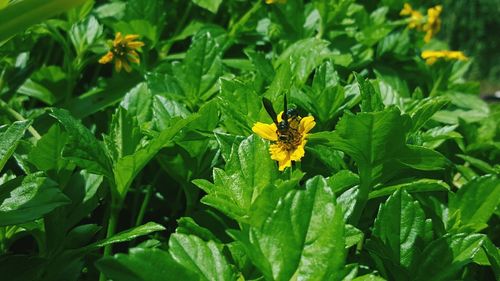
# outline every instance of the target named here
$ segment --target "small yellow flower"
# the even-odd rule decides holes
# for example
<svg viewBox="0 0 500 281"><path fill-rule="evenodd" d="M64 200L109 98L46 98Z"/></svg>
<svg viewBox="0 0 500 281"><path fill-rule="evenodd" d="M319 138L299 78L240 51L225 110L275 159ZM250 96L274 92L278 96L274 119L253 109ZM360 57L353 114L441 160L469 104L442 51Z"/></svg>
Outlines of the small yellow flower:
<svg viewBox="0 0 500 281"><path fill-rule="evenodd" d="M434 64L437 60L441 59L450 60L459 60L464 61L468 59L461 51L454 51L444 50L438 51L429 50L422 52L421 57L426 60L426 64L430 65Z"/></svg>
<svg viewBox="0 0 500 281"><path fill-rule="evenodd" d="M273 4L277 3L281 4L285 4L287 0L265 0L266 4Z"/></svg>
<svg viewBox="0 0 500 281"><path fill-rule="evenodd" d="M282 171L287 167L291 166L292 161L299 161L304 156L305 152L304 147L306 143L306 138L309 132L315 125L314 117L310 116L302 117L298 122L289 118L289 132L286 136L286 138L280 138L276 123L267 124L259 122L255 123L251 130L262 138L264 138L273 142L270 146L269 152L270 150L271 159L278 161L279 165L279 170ZM277 117L278 123L282 121L282 111Z"/></svg>
<svg viewBox="0 0 500 281"><path fill-rule="evenodd" d="M423 29L426 33L424 37L424 40L426 43L430 41L440 30L441 26L441 22L440 15L442 11L442 5L438 5L436 6L428 9L427 14L427 22L424 24Z"/></svg>
<svg viewBox="0 0 500 281"><path fill-rule="evenodd" d="M139 56L136 50L144 45L144 43L140 41L135 41L140 36L136 35L126 35L124 38L121 33L122 32L117 32L114 40L109 42L110 50L103 56L99 59L99 63L104 64L109 63L114 60L115 64L115 70L119 73L123 67L127 72L131 72L132 69L129 62L139 64L140 62Z"/></svg>
<svg viewBox="0 0 500 281"><path fill-rule="evenodd" d="M403 8L400 12L401 17L402 16L409 16L409 19L408 28L413 29L421 29L422 24L423 16L419 11L413 10L412 6L410 4L406 3L405 3Z"/></svg>

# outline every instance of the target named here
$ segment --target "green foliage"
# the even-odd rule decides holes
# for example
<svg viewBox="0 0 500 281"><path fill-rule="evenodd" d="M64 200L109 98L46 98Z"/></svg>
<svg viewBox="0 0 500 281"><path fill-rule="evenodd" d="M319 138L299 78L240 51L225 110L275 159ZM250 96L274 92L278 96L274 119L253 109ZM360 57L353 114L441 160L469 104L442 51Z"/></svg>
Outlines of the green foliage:
<svg viewBox="0 0 500 281"><path fill-rule="evenodd" d="M478 84L463 77L475 65L474 61L439 60L429 66L421 56L423 50L448 49L448 45L436 38L425 44L422 31L407 28L408 20L399 15L404 1L297 0L268 4L264 1L179 0L73 1L55 7L53 1L0 1L0 156L0 276L14 280L346 280L494 280L500 278L500 258L498 247L500 184L500 106L485 102L478 95ZM120 46L109 47L118 31L124 36L136 34L144 46L135 50L141 62L131 63L131 72L113 70ZM272 124L274 118L262 103L266 97L276 112L294 108L300 117L278 124L294 137L291 141L279 131L268 130L266 137L279 132L278 142L262 138L256 123ZM304 155L281 172L275 159L298 155L304 145ZM309 114L316 124L306 136L302 130ZM103 65L98 60L110 50L115 60ZM424 13L430 6L412 2L413 7Z"/></svg>

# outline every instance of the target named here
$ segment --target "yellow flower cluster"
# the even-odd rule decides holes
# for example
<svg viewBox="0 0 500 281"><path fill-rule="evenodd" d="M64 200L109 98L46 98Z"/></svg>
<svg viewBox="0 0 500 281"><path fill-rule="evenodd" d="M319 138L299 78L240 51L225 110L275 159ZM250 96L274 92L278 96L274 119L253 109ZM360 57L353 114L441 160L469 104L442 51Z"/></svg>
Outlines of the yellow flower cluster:
<svg viewBox="0 0 500 281"><path fill-rule="evenodd" d="M304 147L307 141L306 138L309 132L315 125L314 117L310 116L300 118L300 120L297 125L291 125L291 131L286 139L281 138L278 134L278 129L276 123L267 124L259 122L255 123L252 128L253 132L263 138L274 142L270 146L270 150L271 159L279 162L279 170L282 171L287 167L291 167L292 161L299 161L304 156L305 152ZM282 121L282 111L277 117L278 124ZM293 120L289 119L290 124L294 124Z"/></svg>
<svg viewBox="0 0 500 281"><path fill-rule="evenodd" d="M434 64L437 60L441 59L450 60L459 60L464 61L468 59L461 51L456 51L442 50L440 51L428 50L423 52L422 53L421 55L423 59L425 59L427 64L430 65Z"/></svg>
<svg viewBox="0 0 500 281"><path fill-rule="evenodd" d="M440 15L442 11L442 6L438 5L427 10L427 15L425 19L423 15L418 11L413 9L411 5L405 2L403 9L399 12L401 16L409 16L408 28L413 29L421 30L425 32L424 40L427 44L440 30L441 26L441 22Z"/></svg>
<svg viewBox="0 0 500 281"><path fill-rule="evenodd" d="M441 21L440 16L442 9L442 5L438 5L427 10L427 21L424 25L422 30L426 32L424 39L426 43L430 41L440 30L441 26Z"/></svg>
<svg viewBox="0 0 500 281"><path fill-rule="evenodd" d="M135 41L140 36L136 35L126 35L124 38L121 33L117 32L114 40L109 42L110 49L104 56L100 58L99 63L106 64L114 60L115 64L115 70L119 73L123 67L129 73L132 69L129 63L134 63L139 64L140 62L139 56L136 50L144 45L144 43L140 41Z"/></svg>
<svg viewBox="0 0 500 281"><path fill-rule="evenodd" d="M410 4L406 3L405 3L403 8L400 12L401 17L402 16L409 16L410 20L408 24L408 28L413 29L421 29L422 24L423 16L419 11L413 10L412 6Z"/></svg>

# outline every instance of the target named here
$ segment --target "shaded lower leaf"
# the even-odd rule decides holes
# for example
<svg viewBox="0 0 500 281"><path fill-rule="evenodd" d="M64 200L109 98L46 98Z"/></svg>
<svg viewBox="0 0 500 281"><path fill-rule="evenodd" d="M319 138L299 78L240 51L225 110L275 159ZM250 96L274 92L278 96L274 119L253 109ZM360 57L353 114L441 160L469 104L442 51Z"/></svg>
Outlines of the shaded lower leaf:
<svg viewBox="0 0 500 281"><path fill-rule="evenodd" d="M97 268L109 278L115 281L148 281L191 280L195 281L200 279L195 274L178 263L172 258L168 252L159 249L137 248L131 248L128 254L117 254L112 257L105 257L98 260L96 264Z"/></svg>
<svg viewBox="0 0 500 281"><path fill-rule="evenodd" d="M20 139L23 137L26 130L31 124L31 120L27 120L25 121L18 121L11 124L4 132L0 133L0 171L2 170L5 164L10 157L14 152Z"/></svg>
<svg viewBox="0 0 500 281"><path fill-rule="evenodd" d="M40 173L29 175L25 177L19 177L9 181L0 186L0 226L18 224L34 220L42 217L56 208L70 203L70 200L61 192L56 183L42 176Z"/></svg>
<svg viewBox="0 0 500 281"><path fill-rule="evenodd" d="M424 280L429 281L452 280L456 278L459 271L466 265L471 262L473 258L483 244L485 236L481 234L474 234L468 235L464 233L453 235L447 235L431 242L422 252L421 259L414 264L416 276L414 280L419 281Z"/></svg>

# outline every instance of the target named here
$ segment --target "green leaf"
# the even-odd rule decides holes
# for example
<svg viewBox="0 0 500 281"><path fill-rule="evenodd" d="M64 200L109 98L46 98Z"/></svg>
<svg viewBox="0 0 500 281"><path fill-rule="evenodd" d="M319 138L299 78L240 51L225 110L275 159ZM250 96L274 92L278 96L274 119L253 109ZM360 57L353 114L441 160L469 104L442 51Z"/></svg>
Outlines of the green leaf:
<svg viewBox="0 0 500 281"><path fill-rule="evenodd" d="M153 122L156 129L161 130L168 128L171 124L177 120L175 117L185 118L189 115L189 111L185 107L184 105L174 100L171 100L159 95L155 95L153 98Z"/></svg>
<svg viewBox="0 0 500 281"><path fill-rule="evenodd" d="M193 3L215 14L216 14L220 4L222 3L222 0L192 0Z"/></svg>
<svg viewBox="0 0 500 281"><path fill-rule="evenodd" d="M32 163L39 169L45 171L51 170L53 169L57 171L64 168L68 163L68 161L62 158L62 152L67 140L68 136L65 132L61 130L60 126L56 124L49 129L47 133L43 135L41 139L38 140L35 146L28 155L28 160Z"/></svg>
<svg viewBox="0 0 500 281"><path fill-rule="evenodd" d="M487 222L493 214L495 210L500 203L500 180L497 175L485 175L487 176L477 177L467 183L460 188L454 196L450 196L449 205L449 211L450 215L458 215L461 226L458 231L462 230L463 231L470 227L472 227L474 231L478 231L487 226Z"/></svg>
<svg viewBox="0 0 500 281"><path fill-rule="evenodd" d="M47 66L39 69L32 74L30 78L25 81L18 90L19 93L35 98L49 105L52 105L61 99L66 94L68 85L67 84L67 75L61 67L57 66Z"/></svg>
<svg viewBox="0 0 500 281"><path fill-rule="evenodd" d="M125 242L130 241L138 237L146 235L155 232L165 230L165 227L159 224L152 222L148 222L148 223L126 230L116 234L109 238L96 242L85 247L82 249L89 251L97 249L111 244Z"/></svg>
<svg viewBox="0 0 500 281"><path fill-rule="evenodd" d="M485 239L483 244L483 248L487 256L488 260L492 267L493 272L494 270L496 280L500 280L500 254L498 248L492 243L490 239L486 238Z"/></svg>
<svg viewBox="0 0 500 281"><path fill-rule="evenodd" d="M117 281L142 281L146 280L150 281L189 280L200 280L198 276L175 261L168 252L158 249L153 249L137 247L130 249L128 254L117 254L112 257L106 257L102 258L96 262L96 267L110 279Z"/></svg>
<svg viewBox="0 0 500 281"><path fill-rule="evenodd" d="M109 131L109 134L103 137L106 148L114 162L121 158L134 153L139 146L142 136L137 120L129 114L127 110L120 106L119 106L112 118Z"/></svg>
<svg viewBox="0 0 500 281"><path fill-rule="evenodd" d="M383 110L385 106L379 93L375 91L373 85L366 79L364 79L357 74L355 74L356 79L362 99L361 104L361 110L364 112L370 112L379 111Z"/></svg>
<svg viewBox="0 0 500 281"><path fill-rule="evenodd" d="M353 226L346 223L345 228L345 246L346 248L350 248L352 246L357 244L362 241L364 237L364 233L360 230Z"/></svg>
<svg viewBox="0 0 500 281"><path fill-rule="evenodd" d="M266 188L273 188L273 183L277 178L278 174L276 163L270 159L267 142L258 137L252 135L242 141L237 150L233 149L224 170L217 168L213 168L213 183L206 180L194 180L193 183L205 191L208 194L202 198L202 202L215 208L220 210L230 217L239 220L246 221L255 200Z"/></svg>
<svg viewBox="0 0 500 281"><path fill-rule="evenodd" d="M184 92L185 97L185 101L191 108L198 104L199 101L205 99L203 95L212 88L221 74L222 68L221 56L222 48L219 44L213 37L211 33L201 31L194 36L192 43L186 54L186 56L182 64L174 65L173 70L176 78Z"/></svg>
<svg viewBox="0 0 500 281"><path fill-rule="evenodd" d="M68 141L63 151L63 156L73 161L78 165L92 173L103 175L112 178L111 173L111 162L103 146L86 127L82 125L80 121L71 116L67 110L55 108L50 109L50 114L62 124L68 134Z"/></svg>
<svg viewBox="0 0 500 281"><path fill-rule="evenodd" d="M72 43L78 55L83 55L87 50L90 47L102 36L103 30L103 26L99 24L97 20L93 15L81 22L78 22L72 25L69 34Z"/></svg>
<svg viewBox="0 0 500 281"><path fill-rule="evenodd" d="M11 124L4 132L0 133L0 171L2 170L7 161L13 154L20 140L24 135L27 128L31 125L32 121L30 119L25 121L17 121Z"/></svg>
<svg viewBox="0 0 500 281"><path fill-rule="evenodd" d="M155 137L150 141L132 154L119 158L115 163L113 167L114 178L116 185L116 190L121 199L124 199L130 185L137 175L144 167L162 148L171 144L174 138L179 132L181 130L200 116L196 114L193 114L187 118L180 120L168 128L160 132L158 136Z"/></svg>
<svg viewBox="0 0 500 281"><path fill-rule="evenodd" d="M252 227L241 232L230 232L234 237L241 242L253 263L261 270L266 280L342 280L341 269L343 269L346 254L344 238L344 222L341 207L336 204L333 191L324 178L317 176L306 182L305 190L292 190L285 197L281 199L268 219L258 228Z"/></svg>
<svg viewBox="0 0 500 281"><path fill-rule="evenodd" d="M77 0L73 1L59 0L49 0L45 1L31 0L15 1L3 10L0 10L0 18L2 19L2 23L0 26L0 42L25 29L43 20L70 9L85 2L87 0Z"/></svg>
<svg viewBox="0 0 500 281"><path fill-rule="evenodd" d="M370 192L369 199L371 199L389 195L393 193L398 190L404 190L410 193L418 192L441 191L449 191L450 187L442 180L426 179L424 178L416 180L412 179L407 182L393 185L380 187Z"/></svg>
<svg viewBox="0 0 500 281"><path fill-rule="evenodd" d="M423 238L425 227L425 214L419 203L415 200L404 190L400 191L398 190L388 198L386 202L381 206L375 220L372 234L374 238L371 239L371 243L379 244L378 247L368 246L372 255L376 255L381 260L388 259L388 265L385 265L388 271L392 271L392 276L397 279L409 278L409 276L401 275L400 271L392 268L395 265L408 269L415 261L419 256L419 241ZM379 250L382 247L383 251Z"/></svg>
<svg viewBox="0 0 500 281"><path fill-rule="evenodd" d="M433 98L428 98L420 100L414 108L409 112L412 119L413 126L411 131L414 132L418 131L422 127L423 127L428 120L437 112L446 105L449 101L448 99L441 97L431 97Z"/></svg>
<svg viewBox="0 0 500 281"><path fill-rule="evenodd" d="M228 132L228 133L236 135L249 135L251 132L251 128L254 122L261 120L258 116L265 116L258 113L264 110L263 109L261 98L256 92L252 90L251 86L235 79L229 80L230 79L221 78L221 91L218 97L222 115L222 121ZM238 99L238 102L233 102Z"/></svg>
<svg viewBox="0 0 500 281"><path fill-rule="evenodd" d="M13 225L28 222L42 217L56 208L70 203L70 200L61 192L56 183L46 178L41 176L41 173L29 175L25 177L19 177L9 181L0 186L0 226Z"/></svg>
<svg viewBox="0 0 500 281"><path fill-rule="evenodd" d="M327 46L331 43L329 41L316 38L308 38L296 42L291 45L284 51L281 54L274 65L276 69L284 64L291 63L291 67L292 77L288 77L284 79L296 79L299 85L304 83L315 68L319 66L325 60L334 56ZM274 79L281 79L278 74Z"/></svg>
<svg viewBox="0 0 500 281"><path fill-rule="evenodd" d="M147 83L141 82L129 91L127 93L123 98L119 105L127 110L130 115L135 117L141 125L151 120L152 114L152 108L153 96L149 88Z"/></svg>
<svg viewBox="0 0 500 281"><path fill-rule="evenodd" d="M341 170L327 179L329 186L331 186L335 193L339 193L355 185L359 184L359 176L356 174L348 170Z"/></svg>
<svg viewBox="0 0 500 281"><path fill-rule="evenodd" d="M457 274L464 266L470 263L481 247L484 241L485 236L481 234L472 234L468 235L464 233L460 233L439 238L426 246L421 255L421 259L415 264L414 276L416 281L430 280L429 281L453 280L458 277Z"/></svg>
<svg viewBox="0 0 500 281"><path fill-rule="evenodd" d="M435 170L439 170L443 169L449 165L449 160L440 153L436 151L420 146L411 145L407 145L406 149L402 149L400 153L399 158L400 163L418 170L429 171Z"/></svg>
<svg viewBox="0 0 500 281"><path fill-rule="evenodd" d="M169 251L172 257L175 261L189 270L198 274L200 280L213 281L219 280L223 281L232 280L237 280L236 275L232 270L224 255L222 254L221 247L213 241L206 242L195 236L176 233L171 236L169 242Z"/></svg>

